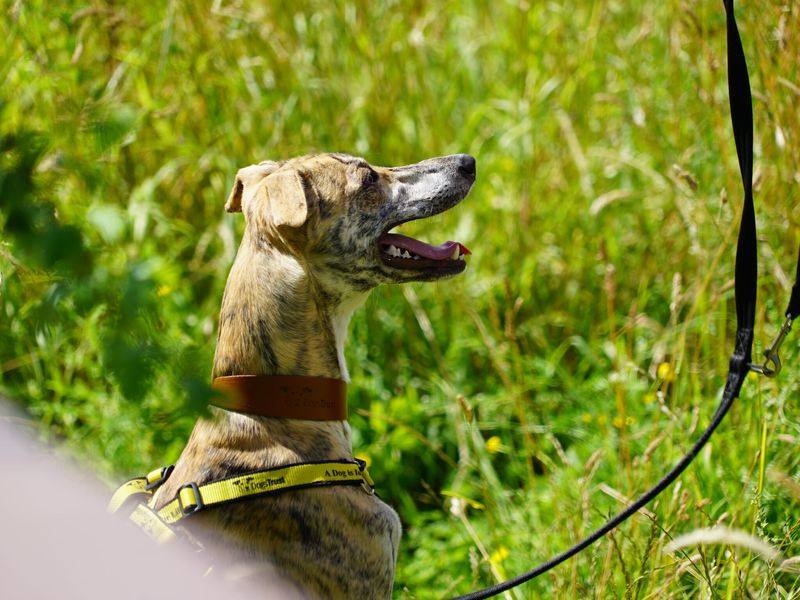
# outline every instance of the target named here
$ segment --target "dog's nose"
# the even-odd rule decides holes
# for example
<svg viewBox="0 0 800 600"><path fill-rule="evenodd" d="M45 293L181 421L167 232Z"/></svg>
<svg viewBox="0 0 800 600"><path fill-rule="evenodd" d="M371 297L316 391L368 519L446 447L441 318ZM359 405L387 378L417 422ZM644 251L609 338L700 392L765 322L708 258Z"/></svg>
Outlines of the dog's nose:
<svg viewBox="0 0 800 600"><path fill-rule="evenodd" d="M458 155L458 167L457 167L459 174L468 178L474 179L476 175L476 161L473 156L466 154Z"/></svg>

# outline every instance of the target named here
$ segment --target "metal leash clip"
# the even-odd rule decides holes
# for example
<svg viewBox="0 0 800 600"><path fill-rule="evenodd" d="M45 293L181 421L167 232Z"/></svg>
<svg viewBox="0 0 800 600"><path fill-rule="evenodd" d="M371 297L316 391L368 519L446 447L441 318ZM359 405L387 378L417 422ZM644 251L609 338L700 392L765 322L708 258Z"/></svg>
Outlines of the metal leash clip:
<svg viewBox="0 0 800 600"><path fill-rule="evenodd" d="M793 321L793 317L787 317L777 336L770 346L764 351L765 361L763 365L749 364L750 368L755 372L770 378L775 377L781 370L782 366L779 354L780 347L791 329Z"/></svg>

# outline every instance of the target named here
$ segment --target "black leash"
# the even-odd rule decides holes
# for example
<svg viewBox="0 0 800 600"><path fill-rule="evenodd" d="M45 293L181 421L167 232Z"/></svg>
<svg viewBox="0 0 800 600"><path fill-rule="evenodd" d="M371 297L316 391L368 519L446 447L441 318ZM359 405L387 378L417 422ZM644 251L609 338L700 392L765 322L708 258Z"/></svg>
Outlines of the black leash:
<svg viewBox="0 0 800 600"><path fill-rule="evenodd" d="M738 395L747 374L751 370L770 376L776 375L781 367L778 351L800 309L800 254L798 258L797 273L786 315L786 320L778 336L765 353L766 361L764 365L754 365L751 358L757 293L757 245L755 215L752 190L753 134L752 100L746 62L734 14L733 0L723 0L727 17L728 81L732 122L744 192L744 199L737 246L735 270L735 300L737 312L737 328L734 352L730 360L729 371L721 401L709 425L685 456L659 481L648 491L590 535L565 551L525 573L503 582L452 600L484 600L527 582L559 565L600 539L654 499L681 475L701 450L722 421Z"/></svg>

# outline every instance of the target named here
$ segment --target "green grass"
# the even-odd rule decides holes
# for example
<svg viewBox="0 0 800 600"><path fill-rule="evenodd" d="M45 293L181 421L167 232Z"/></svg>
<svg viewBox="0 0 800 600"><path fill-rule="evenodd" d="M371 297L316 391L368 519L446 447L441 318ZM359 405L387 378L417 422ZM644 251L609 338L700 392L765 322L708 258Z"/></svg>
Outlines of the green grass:
<svg viewBox="0 0 800 600"><path fill-rule="evenodd" d="M378 289L354 319L347 351L355 449L370 459L382 496L399 510L406 527L397 572L396 598L435 598L468 591L522 571L567 547L656 481L683 453L711 417L721 391L734 329L732 267L741 191L728 115L722 2L483 2L427 1L263 3L189 0L158 3L3 2L0 90L0 389L18 400L49 437L83 456L110 483L175 459L206 400L218 305L243 222L222 210L237 167L322 149L362 154L375 164L401 164L452 152L470 152L478 158L478 181L465 203L444 216L403 229L432 241L459 239L474 251L466 274L447 282ZM562 567L514 592L513 598L799 598L799 576L736 546L716 544L667 553L663 546L677 535L719 523L757 535L788 558L800 554L800 418L797 337L789 337L780 379L749 379L739 402L688 472L643 513ZM797 107L800 100L800 4L753 0L738 7L755 99L756 188L761 254L756 352L776 333L791 284L792 260L800 238L800 144Z"/></svg>

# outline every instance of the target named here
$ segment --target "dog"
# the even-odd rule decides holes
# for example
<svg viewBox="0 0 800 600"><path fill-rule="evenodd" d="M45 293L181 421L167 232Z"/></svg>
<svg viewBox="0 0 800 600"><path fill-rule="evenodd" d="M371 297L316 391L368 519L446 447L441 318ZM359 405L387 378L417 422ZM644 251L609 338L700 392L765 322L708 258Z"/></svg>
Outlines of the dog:
<svg viewBox="0 0 800 600"><path fill-rule="evenodd" d="M225 208L244 215L245 231L222 298L213 377L236 375L289 375L349 379L343 348L351 316L378 284L439 280L463 272L468 249L454 241L436 247L390 231L396 226L445 212L466 197L476 178L476 160L466 153L430 159L412 165L390 168L374 167L361 158L343 154L317 154L278 162L269 160L239 170ZM202 544L225 550L227 568L247 566L250 576L289 591L298 598L382 599L391 597L401 525L396 512L378 498L356 487L343 485L295 490L234 502L206 510L187 519L191 536ZM317 421L261 417L213 408L209 417L199 419L171 475L158 494L156 508L164 505L187 482L201 483L257 470L297 463L353 458L348 421Z"/></svg>

